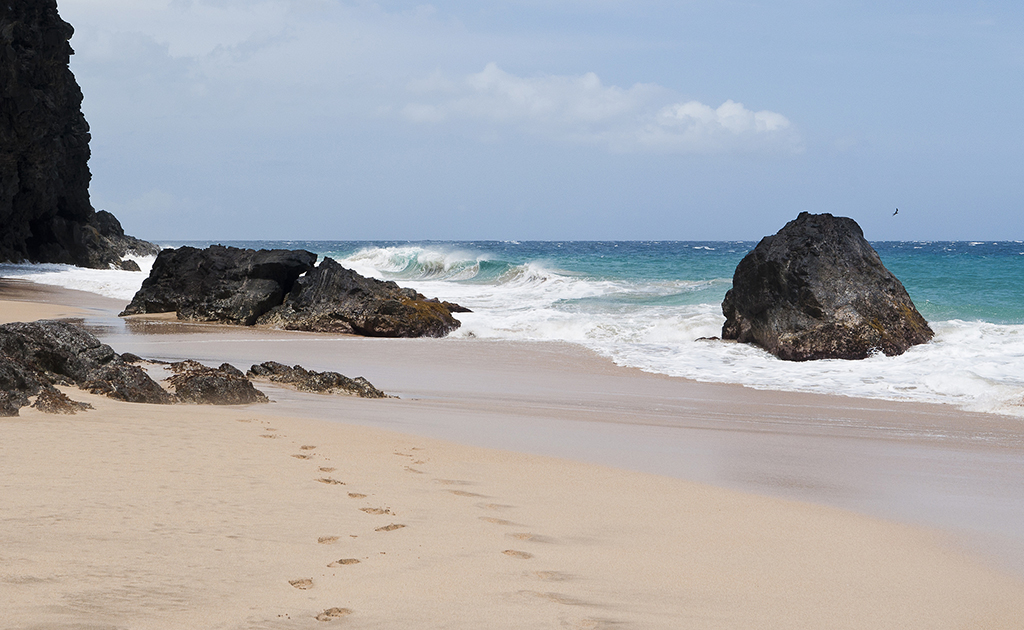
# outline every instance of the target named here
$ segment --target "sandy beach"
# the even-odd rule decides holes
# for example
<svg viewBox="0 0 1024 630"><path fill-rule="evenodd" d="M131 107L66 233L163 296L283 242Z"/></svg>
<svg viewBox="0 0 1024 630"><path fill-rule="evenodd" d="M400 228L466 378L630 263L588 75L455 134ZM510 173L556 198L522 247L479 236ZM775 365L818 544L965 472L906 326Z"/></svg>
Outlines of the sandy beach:
<svg viewBox="0 0 1024 630"><path fill-rule="evenodd" d="M276 403L238 407L137 405L65 390L96 409L73 416L48 416L25 407L19 418L4 418L0 457L0 598L4 628L766 628L1020 628L1024 612L1021 527L1024 434L1018 421L937 406L761 391L661 377L623 368L574 346L461 340L384 340L116 319L119 303L68 291L21 286L22 294L0 293L3 320L77 316L116 350L158 359L192 358L242 367L268 359L363 376L398 399L368 400L307 394L259 384Z"/></svg>

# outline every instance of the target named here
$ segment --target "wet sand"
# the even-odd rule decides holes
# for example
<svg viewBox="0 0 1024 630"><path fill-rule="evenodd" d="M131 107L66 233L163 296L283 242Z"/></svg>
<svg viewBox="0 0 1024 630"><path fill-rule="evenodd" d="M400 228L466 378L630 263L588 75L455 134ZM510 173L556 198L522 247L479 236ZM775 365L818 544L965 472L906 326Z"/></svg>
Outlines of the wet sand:
<svg viewBox="0 0 1024 630"><path fill-rule="evenodd" d="M12 627L101 628L293 628L342 626L357 628L1018 628L1024 606L1024 586L1011 551L1021 540L1021 434L1015 421L932 406L756 391L734 386L707 385L626 370L573 346L448 340L378 340L112 319L93 309L84 321L117 350L160 359L193 358L242 366L269 359L362 376L401 399L368 400L307 394L260 385L277 403L239 408L131 405L68 390L73 399L94 403L96 410L71 417L42 415L26 408L19 419L4 419L0 456L4 502L0 506L0 595Z"/></svg>

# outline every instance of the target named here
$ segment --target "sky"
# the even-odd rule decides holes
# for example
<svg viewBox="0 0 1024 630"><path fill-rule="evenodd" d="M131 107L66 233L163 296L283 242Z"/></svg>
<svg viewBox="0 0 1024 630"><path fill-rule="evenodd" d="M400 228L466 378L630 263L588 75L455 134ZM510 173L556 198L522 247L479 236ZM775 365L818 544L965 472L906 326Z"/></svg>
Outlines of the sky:
<svg viewBox="0 0 1024 630"><path fill-rule="evenodd" d="M60 15L75 27L71 67L84 93L83 109L92 129L92 205L113 212L131 234L150 240L754 240L773 233L803 210L853 217L871 240L1024 240L1024 2L1008 1L666 0L513 0L436 2L308 0L57 0Z"/></svg>

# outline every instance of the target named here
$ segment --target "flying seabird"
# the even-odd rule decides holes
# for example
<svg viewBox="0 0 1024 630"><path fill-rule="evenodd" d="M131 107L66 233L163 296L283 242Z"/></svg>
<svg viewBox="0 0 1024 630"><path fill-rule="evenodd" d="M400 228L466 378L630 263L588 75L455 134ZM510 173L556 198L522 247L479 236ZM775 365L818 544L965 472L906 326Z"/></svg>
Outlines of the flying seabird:
<svg viewBox="0 0 1024 630"><path fill-rule="evenodd" d="M898 212L899 211L898 208L896 208L894 213L893 214L894 217Z"/></svg>

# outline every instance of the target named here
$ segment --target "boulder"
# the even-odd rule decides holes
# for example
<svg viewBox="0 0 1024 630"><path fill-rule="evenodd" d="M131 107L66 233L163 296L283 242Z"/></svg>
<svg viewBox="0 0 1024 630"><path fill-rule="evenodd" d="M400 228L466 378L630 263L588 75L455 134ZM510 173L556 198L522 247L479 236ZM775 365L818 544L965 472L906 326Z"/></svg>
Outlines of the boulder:
<svg viewBox="0 0 1024 630"><path fill-rule="evenodd" d="M184 247L163 250L157 257L149 276L121 315L174 312L180 320L253 325L260 316L281 303L300 275L314 268L317 255L304 250L255 250L216 245L203 249Z"/></svg>
<svg viewBox="0 0 1024 630"><path fill-rule="evenodd" d="M89 127L81 111L82 93L69 68L73 28L59 17L55 0L38 0L0 3L0 261L65 263L96 268L139 269L133 261L123 259L127 254L154 255L157 247L126 235L111 213L94 211L89 199Z"/></svg>
<svg viewBox="0 0 1024 630"><path fill-rule="evenodd" d="M325 258L316 269L298 279L281 306L274 308L260 318L257 323L293 330L316 332L346 333L382 337L441 337L458 328L461 323L452 316L452 310L463 308L449 303L427 298L411 289L399 287L396 283L367 278L342 266L331 258Z"/></svg>
<svg viewBox="0 0 1024 630"><path fill-rule="evenodd" d="M291 385L301 391L321 393L352 395L367 398L385 398L390 397L382 391L376 388L363 377L350 378L335 372L318 372L306 369L299 365L289 366L277 362L269 361L261 364L251 366L248 375L255 378L265 378L272 381Z"/></svg>
<svg viewBox="0 0 1024 630"><path fill-rule="evenodd" d="M878 351L889 356L901 354L913 345L928 342L934 333L917 310L900 281L884 267L877 253L865 239L861 229L852 219L823 214L814 215L804 212L773 236L766 237L740 261L734 273L733 286L726 295L721 308L726 318L721 337L758 345L781 359L798 361L830 358L863 359Z"/></svg>
<svg viewBox="0 0 1024 630"><path fill-rule="evenodd" d="M59 384L75 385L87 390L130 402L141 402L165 404L173 402L173 397L152 380L140 367L126 363L108 346L80 327L62 321L39 321L30 323L18 322L0 325L0 389L5 393L0 398L0 414L17 416L17 409L28 404L28 397Z"/></svg>
<svg viewBox="0 0 1024 630"><path fill-rule="evenodd" d="M195 361L189 360L169 365L175 374L166 380L172 385L179 400L183 402L202 404L226 405L260 403L266 403L270 400L261 392L236 368L225 363L219 368L206 367Z"/></svg>

